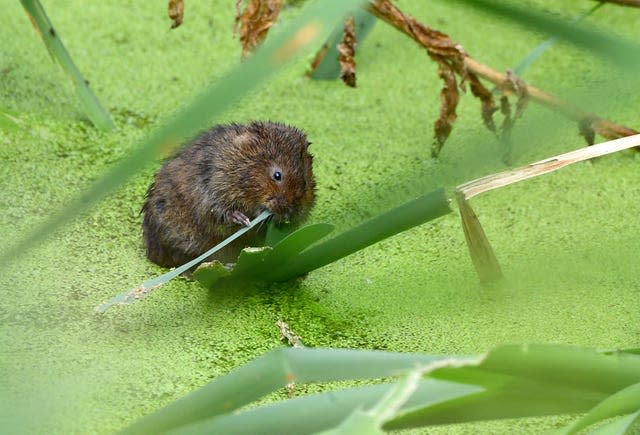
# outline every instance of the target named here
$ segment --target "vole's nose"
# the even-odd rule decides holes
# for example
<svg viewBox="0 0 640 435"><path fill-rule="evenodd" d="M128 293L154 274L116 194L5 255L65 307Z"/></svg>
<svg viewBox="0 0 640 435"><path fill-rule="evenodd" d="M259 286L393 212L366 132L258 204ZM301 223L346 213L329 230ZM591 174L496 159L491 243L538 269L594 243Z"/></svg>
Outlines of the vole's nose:
<svg viewBox="0 0 640 435"><path fill-rule="evenodd" d="M272 212L281 221L287 221L291 219L293 212L292 207L283 195L275 195L267 201L267 206L268 210Z"/></svg>

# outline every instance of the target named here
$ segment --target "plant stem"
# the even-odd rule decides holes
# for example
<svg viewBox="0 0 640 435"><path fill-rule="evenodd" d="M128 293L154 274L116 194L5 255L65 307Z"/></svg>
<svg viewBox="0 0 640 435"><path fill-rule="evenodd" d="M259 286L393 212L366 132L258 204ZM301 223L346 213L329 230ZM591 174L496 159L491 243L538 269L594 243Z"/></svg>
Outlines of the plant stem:
<svg viewBox="0 0 640 435"><path fill-rule="evenodd" d="M591 146L586 147L545 159L519 168L490 175L459 185L456 189L467 200L481 193L485 192L560 169L571 164L631 148L640 146L640 133L634 136L621 138Z"/></svg>

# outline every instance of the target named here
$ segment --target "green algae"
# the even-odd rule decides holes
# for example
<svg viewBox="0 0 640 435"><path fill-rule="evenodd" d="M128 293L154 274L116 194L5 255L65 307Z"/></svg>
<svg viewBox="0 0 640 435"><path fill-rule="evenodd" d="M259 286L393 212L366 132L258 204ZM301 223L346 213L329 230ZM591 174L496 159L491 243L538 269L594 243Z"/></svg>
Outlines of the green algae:
<svg viewBox="0 0 640 435"><path fill-rule="evenodd" d="M0 273L0 390L11 405L0 409L1 426L23 431L112 432L280 344L275 320L285 320L307 345L473 355L499 344L525 342L564 343L606 348L638 346L639 278L637 274L638 156L629 151L476 197L472 201L508 278L500 288L480 289L469 260L458 216L452 214L384 241L312 273L306 279L286 284L222 286L208 292L194 282L178 280L142 303L95 317L92 308L113 294L164 271L145 260L141 238L139 209L153 169L142 172L91 212L60 231L25 260ZM71 87L37 40L18 2L0 0L3 11L0 54L0 106L19 114L22 125L17 131L0 131L0 246L7 246L79 192L107 168L128 153L133 142L239 61L240 49L232 35L233 9L188 3L184 25L171 32L163 5L141 2L129 4L49 1L45 6L72 56L113 116L118 129L113 134L100 133L88 125ZM464 94L457 123L438 163L428 159L432 123L437 118L440 83L427 55L409 39L379 22L358 55L358 89L349 89L337 82L317 83L301 78L307 66L302 59L227 113L224 120L277 119L301 126L311 138L319 191L311 222L331 222L341 231L444 183L446 187L504 167L499 162L500 148L481 125L478 102ZM473 56L499 70L514 64L546 37L443 2L403 2L398 6L451 35ZM573 124L532 106L514 132L514 156L522 164L583 145ZM583 78L601 66L577 50L559 43L527 71L528 81L558 93L571 86L577 95L594 85ZM437 430L442 433L505 432L531 433L565 420L560 418L488 423ZM640 19L621 8L609 7L588 20L628 36ZM601 114L637 127L637 96L616 92ZM583 11L574 6L535 1L573 17ZM469 23L482 18L483 37L477 37ZM526 124L550 126L531 133ZM284 20L297 13L292 7L284 11ZM299 394L317 390L301 387Z"/></svg>

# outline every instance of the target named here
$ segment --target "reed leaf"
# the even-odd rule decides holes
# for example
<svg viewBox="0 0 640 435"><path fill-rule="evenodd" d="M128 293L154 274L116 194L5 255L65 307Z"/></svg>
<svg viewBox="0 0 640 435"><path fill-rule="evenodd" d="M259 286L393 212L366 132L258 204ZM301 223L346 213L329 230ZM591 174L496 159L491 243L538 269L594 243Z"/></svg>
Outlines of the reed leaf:
<svg viewBox="0 0 640 435"><path fill-rule="evenodd" d="M558 432L558 435L567 435L576 433L589 426L604 420L622 415L636 412L640 412L640 383L630 386L610 396L597 405L584 416L577 421Z"/></svg>
<svg viewBox="0 0 640 435"><path fill-rule="evenodd" d="M151 415L143 418L125 430L124 434L158 433L203 419L232 412L291 382L301 383L374 378L399 375L408 371L417 365L425 365L444 358L439 356L417 355L375 351L366 351L338 349L278 348L217 379Z"/></svg>
<svg viewBox="0 0 640 435"><path fill-rule="evenodd" d="M530 29L553 35L558 38L576 45L629 72L636 72L640 64L640 45L635 43L599 30L552 16L534 9L528 8L497 0L457 0L460 4L476 8L485 12L523 25Z"/></svg>
<svg viewBox="0 0 640 435"><path fill-rule="evenodd" d="M337 236L310 248L310 246L332 231L334 226L327 224L315 224L298 229L283 239L272 248L266 247L258 249L250 248L242 251L234 268L230 273L226 273L219 262L215 261L201 266L194 272L194 278L209 289L221 278L244 279L251 279L263 281L285 281L304 274L342 258L386 238L441 216L451 211L443 189L439 189L367 221Z"/></svg>
<svg viewBox="0 0 640 435"><path fill-rule="evenodd" d="M239 368L134 424L124 433L144 433L172 429L177 434L214 433L278 433L283 432L305 434L337 427L346 420L346 427L371 427L371 420L364 419L362 413L367 409L380 411L375 418L386 420L390 415L382 415L390 402L394 404L394 416L381 428L391 430L501 418L511 418L585 412L597 405L592 412L599 417L627 412L637 405L637 385L640 380L640 357L630 354L607 355L595 350L561 345L508 345L496 348L482 357L451 357L350 350L295 348L275 350ZM427 376L406 390L406 379L396 383L360 387L322 393L266 405L241 412L237 409L290 382L306 383L405 375L418 369Z"/></svg>
<svg viewBox="0 0 640 435"><path fill-rule="evenodd" d="M41 4L38 0L20 0L31 21L45 45L52 58L58 62L72 82L82 105L87 115L93 124L98 128L105 131L113 130L114 126L113 122L107 111L101 105L98 98L89 87L89 83L82 75L76 66Z"/></svg>

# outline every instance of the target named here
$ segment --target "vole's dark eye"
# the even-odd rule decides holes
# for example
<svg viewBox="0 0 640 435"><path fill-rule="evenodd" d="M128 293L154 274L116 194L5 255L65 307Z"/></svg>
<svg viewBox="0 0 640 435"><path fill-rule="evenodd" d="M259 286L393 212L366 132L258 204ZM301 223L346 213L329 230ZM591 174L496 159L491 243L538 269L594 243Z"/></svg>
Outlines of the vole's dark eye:
<svg viewBox="0 0 640 435"><path fill-rule="evenodd" d="M282 173L279 171L275 171L273 174L273 179L276 181L281 181L282 179Z"/></svg>

